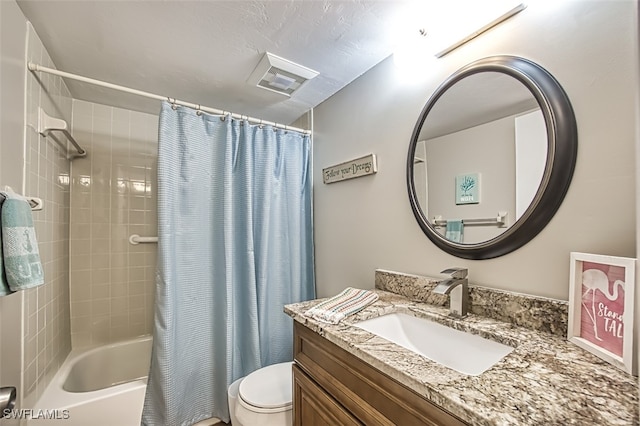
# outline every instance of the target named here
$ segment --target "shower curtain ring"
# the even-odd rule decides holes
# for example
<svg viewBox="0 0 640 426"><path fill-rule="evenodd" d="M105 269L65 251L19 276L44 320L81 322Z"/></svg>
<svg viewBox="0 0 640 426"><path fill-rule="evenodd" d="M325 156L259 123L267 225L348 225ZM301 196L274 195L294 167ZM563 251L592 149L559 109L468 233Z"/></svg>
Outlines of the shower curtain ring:
<svg viewBox="0 0 640 426"><path fill-rule="evenodd" d="M226 115L227 113L224 109L222 112L222 116L220 118L222 122L223 120L223 123L226 119Z"/></svg>
<svg viewBox="0 0 640 426"><path fill-rule="evenodd" d="M198 104L196 110L196 112L197 116L201 116L202 115L201 106L202 105Z"/></svg>
<svg viewBox="0 0 640 426"><path fill-rule="evenodd" d="M168 96L168 100L171 104L171 106L173 110L177 110L176 100L174 97L173 99L169 97Z"/></svg>

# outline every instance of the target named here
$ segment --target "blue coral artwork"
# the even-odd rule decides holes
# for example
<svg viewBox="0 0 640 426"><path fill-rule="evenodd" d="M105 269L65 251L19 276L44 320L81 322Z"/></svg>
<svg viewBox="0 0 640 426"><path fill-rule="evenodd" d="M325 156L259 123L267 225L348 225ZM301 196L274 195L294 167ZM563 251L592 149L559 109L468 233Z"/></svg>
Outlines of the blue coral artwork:
<svg viewBox="0 0 640 426"><path fill-rule="evenodd" d="M480 201L480 174L478 173L459 175L455 177L456 191L456 205L469 204L478 204Z"/></svg>

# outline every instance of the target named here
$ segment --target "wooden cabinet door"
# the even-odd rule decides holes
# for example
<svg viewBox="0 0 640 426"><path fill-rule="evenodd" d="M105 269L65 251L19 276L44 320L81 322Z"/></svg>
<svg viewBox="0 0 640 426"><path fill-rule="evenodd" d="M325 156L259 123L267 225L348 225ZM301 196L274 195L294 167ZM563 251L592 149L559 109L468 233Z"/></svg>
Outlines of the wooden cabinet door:
<svg viewBox="0 0 640 426"><path fill-rule="evenodd" d="M300 369L294 363L293 368L293 384L294 388L293 397L293 410L294 426L334 426L338 425L345 426L363 425L351 415L339 404Z"/></svg>
<svg viewBox="0 0 640 426"><path fill-rule="evenodd" d="M343 349L304 326L296 322L294 328L294 365L328 398L344 412L348 413L351 418L368 426L467 426L467 423L424 398L420 395ZM304 426L327 423L304 423L295 423ZM332 426L342 425L340 423L329 423Z"/></svg>

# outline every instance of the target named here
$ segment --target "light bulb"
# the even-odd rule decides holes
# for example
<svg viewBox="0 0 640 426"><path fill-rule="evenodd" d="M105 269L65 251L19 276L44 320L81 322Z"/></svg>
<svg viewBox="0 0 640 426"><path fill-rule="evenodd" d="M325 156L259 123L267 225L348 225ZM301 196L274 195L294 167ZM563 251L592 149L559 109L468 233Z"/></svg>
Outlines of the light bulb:
<svg viewBox="0 0 640 426"><path fill-rule="evenodd" d="M396 49L393 55L394 64L396 69L401 76L408 78L415 78L424 74L428 68L429 64L435 60L433 49L428 32L422 28L411 32L399 45Z"/></svg>

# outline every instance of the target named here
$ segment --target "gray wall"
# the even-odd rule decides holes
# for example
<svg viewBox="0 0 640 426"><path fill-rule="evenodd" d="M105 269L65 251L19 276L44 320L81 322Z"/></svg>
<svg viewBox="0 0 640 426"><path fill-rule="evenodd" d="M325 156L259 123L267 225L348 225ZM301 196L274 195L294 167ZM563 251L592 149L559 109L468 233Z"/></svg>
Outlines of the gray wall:
<svg viewBox="0 0 640 426"><path fill-rule="evenodd" d="M634 348L636 355L636 365L640 366L640 352L638 349L640 338L640 315L636 314L640 311L640 291L636 291L635 296L636 301L635 308L635 323L636 337L634 341ZM634 191L636 203L636 253L640 252L640 216L637 211L640 211L640 195L638 190L640 187L640 174L636 173L636 190ZM640 120L636 120L635 125L635 137L636 135L635 152L636 170L640 169ZM635 76L640 76L640 51L639 53L640 44L636 44L634 51L635 60L633 66ZM637 8L634 15L636 26L634 34L635 39L640 40L640 8ZM636 111L640 110L640 85L636 85L635 90L636 99L635 103ZM636 272L636 288L640 285L640 274ZM636 260L636 271L638 270L638 263ZM640 410L640 398L638 404ZM640 376L639 378L639 387L640 385Z"/></svg>
<svg viewBox="0 0 640 426"><path fill-rule="evenodd" d="M21 191L23 185L24 113L24 67L26 20L15 2L11 1L0 1L0 111L0 188L8 184L17 191ZM5 297L0 297L0 386L15 386L21 389L21 368L22 306L23 294L19 292ZM17 424L16 421L2 420L8 424Z"/></svg>
<svg viewBox="0 0 640 426"><path fill-rule="evenodd" d="M426 140L426 163L429 199L426 208L430 221L435 216L441 216L446 220L485 218L497 217L499 211L508 212L508 223L512 225L515 214L515 115L504 118L446 135ZM456 205L455 180L457 175L480 173L479 193L480 203ZM503 233L506 229L495 226L464 226L464 243L475 243L491 239ZM438 231L445 234L445 227L438 227Z"/></svg>
<svg viewBox="0 0 640 426"><path fill-rule="evenodd" d="M0 6L1 25L0 50L1 59L0 86L1 93L0 102L1 113L0 142L0 184L12 186L16 191L21 191L23 183L23 171L24 147L22 143L24 136L24 108L25 70L24 66L25 50L26 19L14 1L1 1Z"/></svg>
<svg viewBox="0 0 640 426"><path fill-rule="evenodd" d="M451 266L469 267L471 283L530 294L563 299L568 299L569 253L575 251L636 257L635 176L635 136L638 111L636 100L638 88L636 3L630 0L604 1L531 2L522 13L443 58L433 61L420 80L409 82L396 78L392 59L386 60L316 108L314 112L314 177L315 181L314 206L317 287L319 296L329 296L348 286L373 288L373 270L379 268L429 275ZM550 71L562 85L571 100L578 124L579 150L574 179L563 204L549 225L532 241L515 252L492 260L472 261L456 258L436 248L420 230L409 207L405 178L405 165L410 136L421 108L440 82L460 67L474 60L496 54L510 54L529 58ZM322 184L322 168L369 153L378 154L379 172L375 175L328 185Z"/></svg>

